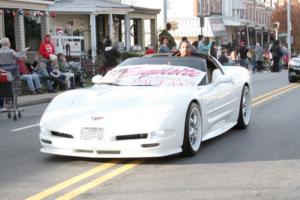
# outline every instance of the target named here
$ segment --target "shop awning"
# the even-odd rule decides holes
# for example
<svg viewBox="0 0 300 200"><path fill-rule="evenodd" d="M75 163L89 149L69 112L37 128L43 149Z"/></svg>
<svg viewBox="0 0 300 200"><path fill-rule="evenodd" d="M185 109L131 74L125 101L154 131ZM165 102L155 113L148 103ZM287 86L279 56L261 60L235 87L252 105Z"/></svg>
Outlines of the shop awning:
<svg viewBox="0 0 300 200"><path fill-rule="evenodd" d="M224 17L223 20L225 26L239 27L244 26L248 23L246 22L248 21L244 20L238 18L232 17Z"/></svg>
<svg viewBox="0 0 300 200"><path fill-rule="evenodd" d="M92 13L111 14L126 14L133 11L134 10L131 6L123 4L105 1L97 0L89 0L87 4L87 0L65 0L63 1L58 1L53 5L49 7L49 11L53 11L63 13L70 13L68 14L75 13Z"/></svg>
<svg viewBox="0 0 300 200"><path fill-rule="evenodd" d="M212 35L215 37L222 36L226 35L226 29L224 25L223 19L221 18L209 18L209 22L212 30Z"/></svg>

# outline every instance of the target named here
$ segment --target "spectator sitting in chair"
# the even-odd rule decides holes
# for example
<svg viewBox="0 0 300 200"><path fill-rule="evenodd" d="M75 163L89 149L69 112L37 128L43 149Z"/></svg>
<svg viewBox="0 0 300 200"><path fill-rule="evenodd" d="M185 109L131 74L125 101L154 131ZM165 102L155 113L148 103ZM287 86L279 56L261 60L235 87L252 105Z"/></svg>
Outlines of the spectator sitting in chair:
<svg viewBox="0 0 300 200"><path fill-rule="evenodd" d="M56 92L53 88L50 80L51 78L46 68L47 68L47 63L41 59L43 58L38 54L35 56L35 60L31 65L31 70L38 74L39 78L44 82L47 88L48 93L54 93Z"/></svg>
<svg viewBox="0 0 300 200"><path fill-rule="evenodd" d="M66 89L66 85L65 82L66 78L59 69L57 56L52 54L51 56L50 54L50 60L52 68L50 75L54 83L53 87L56 88L59 86L59 89L64 90Z"/></svg>
<svg viewBox="0 0 300 200"><path fill-rule="evenodd" d="M67 88L70 89L70 88L73 89L75 88L75 82L74 73L70 72L66 69L67 62L66 61L66 56L61 53L60 52L57 56L58 60L58 63L59 69L66 78Z"/></svg>
<svg viewBox="0 0 300 200"><path fill-rule="evenodd" d="M146 48L145 55L152 54L156 53L154 47L152 45L148 45Z"/></svg>
<svg viewBox="0 0 300 200"><path fill-rule="evenodd" d="M41 91L41 86L40 82L39 77L36 73L31 73L27 67L25 65L24 60L18 60L19 70L20 74L20 78L22 81L26 81L28 89L29 89L31 94L35 95L36 94L42 94Z"/></svg>

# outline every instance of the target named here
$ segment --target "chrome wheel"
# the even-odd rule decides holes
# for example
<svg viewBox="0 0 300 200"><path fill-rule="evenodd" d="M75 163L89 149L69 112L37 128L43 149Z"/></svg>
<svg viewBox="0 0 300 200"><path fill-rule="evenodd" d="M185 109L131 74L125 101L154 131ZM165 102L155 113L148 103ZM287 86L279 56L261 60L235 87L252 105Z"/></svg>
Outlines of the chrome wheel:
<svg viewBox="0 0 300 200"><path fill-rule="evenodd" d="M198 151L200 147L202 140L202 125L201 114L199 105L193 102L189 105L189 107L186 114L184 131L184 135L182 147L182 151L183 155L188 156L195 156Z"/></svg>
<svg viewBox="0 0 300 200"><path fill-rule="evenodd" d="M244 90L243 94L242 107L243 118L245 125L248 125L250 120L251 112L251 100L250 93L248 87L245 87Z"/></svg>
<svg viewBox="0 0 300 200"><path fill-rule="evenodd" d="M199 109L196 106L191 112L189 120L189 137L191 146L194 151L198 151L199 148L201 143L201 117Z"/></svg>
<svg viewBox="0 0 300 200"><path fill-rule="evenodd" d="M250 91L248 87L249 86L244 86L241 97L240 107L239 111L239 115L236 127L239 128L244 129L249 125L251 116L251 96Z"/></svg>

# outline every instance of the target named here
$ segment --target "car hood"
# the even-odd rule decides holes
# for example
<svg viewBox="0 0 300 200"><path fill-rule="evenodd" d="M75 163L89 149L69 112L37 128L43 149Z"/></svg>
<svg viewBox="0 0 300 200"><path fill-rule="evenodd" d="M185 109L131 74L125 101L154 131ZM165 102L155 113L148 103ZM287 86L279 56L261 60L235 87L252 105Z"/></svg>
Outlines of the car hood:
<svg viewBox="0 0 300 200"><path fill-rule="evenodd" d="M290 63L293 62L295 66L299 67L300 65L300 58L298 57L294 58L293 57L290 61Z"/></svg>
<svg viewBox="0 0 300 200"><path fill-rule="evenodd" d="M165 116L174 109L178 101L186 96L188 89L183 87L181 88L170 87L130 86L132 87L119 86L96 85L90 88L75 90L64 93L58 96L50 103L43 116L40 123L42 127L52 127L52 129L57 128L62 126L67 127L66 123L73 127L79 125L82 126L97 126L100 124L103 126L117 126L115 125L125 126L129 125L128 121L133 121L138 122L143 121L148 121L148 125L161 121L161 117Z"/></svg>

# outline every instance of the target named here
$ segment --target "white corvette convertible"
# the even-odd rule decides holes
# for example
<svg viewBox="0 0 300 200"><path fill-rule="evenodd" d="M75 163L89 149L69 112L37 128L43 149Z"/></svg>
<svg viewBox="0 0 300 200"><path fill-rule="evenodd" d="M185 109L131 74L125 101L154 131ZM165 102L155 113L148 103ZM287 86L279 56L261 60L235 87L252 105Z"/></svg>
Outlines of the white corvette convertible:
<svg viewBox="0 0 300 200"><path fill-rule="evenodd" d="M245 128L249 125L251 113L252 85L251 73L246 69L236 66L223 67L216 59L206 55L201 55L190 57L177 57L156 55L151 57L135 58L128 59L102 77L97 75L93 79L94 87L74 90L60 94L49 104L40 121L40 132L41 152L52 154L69 156L106 158L157 157L180 153L189 156L195 155L200 148L201 142L217 136L224 133L233 127Z"/></svg>

